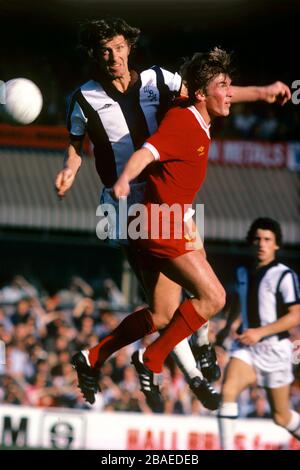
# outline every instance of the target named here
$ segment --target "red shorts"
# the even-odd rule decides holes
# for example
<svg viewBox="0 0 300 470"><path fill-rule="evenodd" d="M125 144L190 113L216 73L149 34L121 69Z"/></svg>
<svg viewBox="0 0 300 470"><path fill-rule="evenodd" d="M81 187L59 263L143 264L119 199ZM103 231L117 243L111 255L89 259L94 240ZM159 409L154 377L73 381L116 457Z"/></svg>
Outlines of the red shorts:
<svg viewBox="0 0 300 470"><path fill-rule="evenodd" d="M190 239L183 229L179 236L178 231L174 230L174 225L171 223L168 227L168 234L160 230L156 237L151 236L150 231L142 232L145 238L141 237L136 239L130 239L130 243L137 255L140 268L148 270L160 270L164 263L168 260L176 258L185 254L191 251L202 249L203 247L201 240Z"/></svg>

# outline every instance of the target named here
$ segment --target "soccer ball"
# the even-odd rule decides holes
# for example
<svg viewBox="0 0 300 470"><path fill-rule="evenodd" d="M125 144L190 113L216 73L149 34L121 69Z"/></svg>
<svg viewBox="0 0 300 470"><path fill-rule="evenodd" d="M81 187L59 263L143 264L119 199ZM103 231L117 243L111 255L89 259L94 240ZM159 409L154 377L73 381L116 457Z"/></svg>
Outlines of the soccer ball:
<svg viewBox="0 0 300 470"><path fill-rule="evenodd" d="M43 103L42 93L35 83L28 79L24 78L18 78L7 81L5 84L4 103L5 112L14 122L25 125L33 122L39 115L41 111Z"/></svg>

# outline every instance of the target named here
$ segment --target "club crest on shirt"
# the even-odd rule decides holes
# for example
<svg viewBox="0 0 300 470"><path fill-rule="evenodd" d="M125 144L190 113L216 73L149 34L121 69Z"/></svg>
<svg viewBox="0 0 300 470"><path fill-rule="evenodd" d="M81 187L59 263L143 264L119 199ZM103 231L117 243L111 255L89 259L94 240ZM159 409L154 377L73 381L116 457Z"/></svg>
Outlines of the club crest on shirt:
<svg viewBox="0 0 300 470"><path fill-rule="evenodd" d="M152 102L153 101L157 101L157 91L155 87L152 87L148 85L147 85L143 87L143 90L146 95L148 100Z"/></svg>

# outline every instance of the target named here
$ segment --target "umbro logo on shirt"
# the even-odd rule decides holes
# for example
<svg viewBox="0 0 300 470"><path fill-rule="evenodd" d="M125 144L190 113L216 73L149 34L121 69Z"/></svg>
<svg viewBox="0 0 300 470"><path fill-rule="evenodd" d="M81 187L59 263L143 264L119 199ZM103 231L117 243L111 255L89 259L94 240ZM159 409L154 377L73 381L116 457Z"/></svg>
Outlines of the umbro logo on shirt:
<svg viewBox="0 0 300 470"><path fill-rule="evenodd" d="M98 108L97 112L98 111L110 108L112 105L112 103L106 103L108 104L104 104L102 107Z"/></svg>
<svg viewBox="0 0 300 470"><path fill-rule="evenodd" d="M205 148L204 146L200 146L197 150L198 154L198 156L203 156L205 152Z"/></svg>

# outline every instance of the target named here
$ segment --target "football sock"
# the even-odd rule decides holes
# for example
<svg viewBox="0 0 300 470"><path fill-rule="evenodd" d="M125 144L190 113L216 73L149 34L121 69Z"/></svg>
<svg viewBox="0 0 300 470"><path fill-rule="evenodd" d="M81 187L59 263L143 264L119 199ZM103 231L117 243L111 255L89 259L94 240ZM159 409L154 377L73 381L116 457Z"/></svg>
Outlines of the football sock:
<svg viewBox="0 0 300 470"><path fill-rule="evenodd" d="M236 421L238 417L238 406L236 402L224 402L221 406L218 413L218 420L220 440L221 450L234 450L234 433Z"/></svg>
<svg viewBox="0 0 300 470"><path fill-rule="evenodd" d="M107 336L100 341L96 346L90 349L88 354L90 365L93 367L101 367L107 358L116 351L127 345L132 343L145 336L155 332L157 330L153 322L151 312L146 307L129 315Z"/></svg>
<svg viewBox="0 0 300 470"><path fill-rule="evenodd" d="M208 320L201 317L196 311L191 300L185 300L176 311L169 325L165 328L160 337L153 342L146 350L143 357L143 361L146 367L148 367L152 372L161 373L164 362L168 355L180 341L189 336Z"/></svg>

